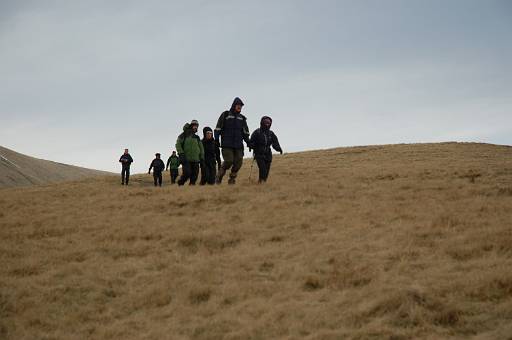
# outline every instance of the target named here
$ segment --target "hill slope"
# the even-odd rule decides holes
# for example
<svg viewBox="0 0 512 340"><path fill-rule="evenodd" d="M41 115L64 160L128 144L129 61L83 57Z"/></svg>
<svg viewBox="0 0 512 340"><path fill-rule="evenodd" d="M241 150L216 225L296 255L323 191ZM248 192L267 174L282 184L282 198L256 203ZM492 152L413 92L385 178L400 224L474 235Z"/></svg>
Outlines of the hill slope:
<svg viewBox="0 0 512 340"><path fill-rule="evenodd" d="M0 188L11 187L24 186L36 184L44 184L66 180L75 180L96 175L107 174L106 172L98 171L35 158L24 155L0 146Z"/></svg>
<svg viewBox="0 0 512 340"><path fill-rule="evenodd" d="M237 186L152 188L150 176L135 176L132 187L120 187L117 178L106 177L56 185L0 190L0 338L179 339L258 339L281 338L333 339L348 338L361 339L456 338L505 339L512 334L512 148L502 146L448 143L434 144L357 147L276 156L270 182L265 187L248 183L250 163L245 164Z"/></svg>

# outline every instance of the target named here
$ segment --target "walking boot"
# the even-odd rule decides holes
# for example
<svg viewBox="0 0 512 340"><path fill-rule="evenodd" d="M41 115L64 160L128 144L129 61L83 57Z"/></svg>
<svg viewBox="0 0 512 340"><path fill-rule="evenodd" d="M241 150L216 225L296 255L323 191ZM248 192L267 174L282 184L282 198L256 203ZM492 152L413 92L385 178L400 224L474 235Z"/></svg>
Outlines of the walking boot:
<svg viewBox="0 0 512 340"><path fill-rule="evenodd" d="M221 184L222 182L222 180L226 172L225 168L223 167L222 166L219 170L219 171L216 177L216 184Z"/></svg>
<svg viewBox="0 0 512 340"><path fill-rule="evenodd" d="M228 184L233 185L237 182L236 181L237 173L231 172L230 175L230 177L228 181Z"/></svg>

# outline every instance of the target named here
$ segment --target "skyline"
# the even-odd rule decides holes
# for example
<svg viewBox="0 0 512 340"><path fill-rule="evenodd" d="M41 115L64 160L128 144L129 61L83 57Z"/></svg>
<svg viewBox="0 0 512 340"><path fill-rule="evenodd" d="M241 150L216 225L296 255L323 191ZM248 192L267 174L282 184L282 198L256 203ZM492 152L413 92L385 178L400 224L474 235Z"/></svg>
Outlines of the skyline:
<svg viewBox="0 0 512 340"><path fill-rule="evenodd" d="M184 123L194 119L213 128L221 112L229 108L234 97L241 96L251 132L258 127L260 116L269 115L274 119L273 128L286 152L356 145L452 141L467 141L512 145L512 46L510 42L512 5L506 1L403 1L377 2L321 1L314 4L304 1L261 2L233 1L187 3L154 1L141 5L136 2L71 2L1 1L0 6L0 119L0 145L31 156L102 170L118 171L118 158L127 146L135 160L133 172L145 172L156 151L167 158Z"/></svg>

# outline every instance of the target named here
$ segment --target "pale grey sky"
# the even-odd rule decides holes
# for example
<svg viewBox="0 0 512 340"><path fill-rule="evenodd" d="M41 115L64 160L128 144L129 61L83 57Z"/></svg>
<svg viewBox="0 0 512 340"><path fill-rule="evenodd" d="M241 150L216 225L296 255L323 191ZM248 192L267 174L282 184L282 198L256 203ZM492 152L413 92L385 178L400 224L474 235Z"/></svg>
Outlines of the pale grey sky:
<svg viewBox="0 0 512 340"><path fill-rule="evenodd" d="M512 145L512 1L500 0L294 1L0 1L0 145L37 157L98 169L118 171L117 161L125 146L130 148L136 172L146 171L155 152L161 152L166 159L184 123L197 118L202 126L214 126L220 113L229 107L235 96L240 96L246 104L244 110L251 130L257 128L262 114L274 117L274 128L287 152L340 146L441 141L472 141Z"/></svg>

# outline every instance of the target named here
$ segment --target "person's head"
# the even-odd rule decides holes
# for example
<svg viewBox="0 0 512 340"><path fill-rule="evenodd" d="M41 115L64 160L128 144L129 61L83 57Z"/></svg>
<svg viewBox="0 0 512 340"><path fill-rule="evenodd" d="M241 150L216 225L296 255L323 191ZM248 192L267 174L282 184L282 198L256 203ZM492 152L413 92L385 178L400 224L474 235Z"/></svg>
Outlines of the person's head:
<svg viewBox="0 0 512 340"><path fill-rule="evenodd" d="M240 113L242 110L242 106L243 108L244 104L240 98L238 97L236 97L233 102L232 106L231 107L231 111L233 111L237 113Z"/></svg>
<svg viewBox="0 0 512 340"><path fill-rule="evenodd" d="M190 124L190 128L192 129L193 133L196 133L198 131L199 123L197 120L192 120Z"/></svg>
<svg viewBox="0 0 512 340"><path fill-rule="evenodd" d="M176 155L176 151L172 151L172 154L173 156Z"/></svg>
<svg viewBox="0 0 512 340"><path fill-rule="evenodd" d="M203 135L206 140L212 140L213 138L213 131L210 127L207 127L203 128Z"/></svg>
<svg viewBox="0 0 512 340"><path fill-rule="evenodd" d="M265 130L269 130L270 129L272 125L272 121L271 117L267 116L263 116L260 123L260 127Z"/></svg>
<svg viewBox="0 0 512 340"><path fill-rule="evenodd" d="M160 153L156 153L155 155L157 159L160 159L161 154Z"/></svg>
<svg viewBox="0 0 512 340"><path fill-rule="evenodd" d="M124 154L128 154L129 152L129 151L126 147L124 150Z"/></svg>

